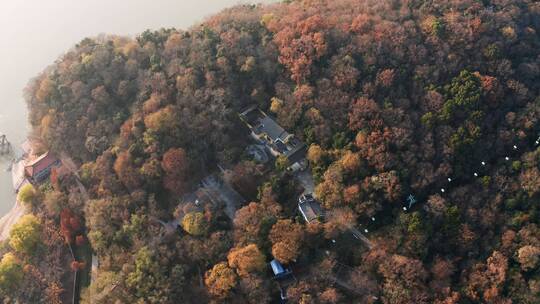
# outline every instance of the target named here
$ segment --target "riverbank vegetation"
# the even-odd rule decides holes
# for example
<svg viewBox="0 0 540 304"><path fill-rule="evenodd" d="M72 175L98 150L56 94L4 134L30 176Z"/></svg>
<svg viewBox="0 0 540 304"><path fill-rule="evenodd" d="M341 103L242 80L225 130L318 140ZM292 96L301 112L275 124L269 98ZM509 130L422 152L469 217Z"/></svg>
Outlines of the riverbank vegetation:
<svg viewBox="0 0 540 304"><path fill-rule="evenodd" d="M286 288L290 303L538 303L540 296L540 235L538 202L540 198L540 151L535 143L540 131L540 4L533 1L397 1L305 0L262 6L238 6L227 10L186 31L173 29L146 31L134 39L109 35L84 39L29 84L26 95L33 130L53 152L70 156L79 166L78 173L52 174L50 183L32 191L32 221L25 218L3 249L4 257L0 262L0 291L3 297L31 303L35 298L60 300L70 288L65 243L83 247L88 241L99 260L99 274L81 297L86 304L92 297L96 303L272 303L280 297L267 262L274 258L291 267L297 280ZM320 223L305 224L297 211L297 196L303 191L292 175L279 167L262 169L244 154L250 136L236 114L253 104L275 116L280 125L309 145L307 156L316 185L315 194L329 215ZM238 208L232 220L220 206L181 199L196 189L201 179L217 170L217 165L227 169L227 180L250 201ZM374 246L370 251L347 232L351 225L365 228ZM80 261L71 268L89 271L91 261ZM405 202L410 193L418 200L412 207Z"/></svg>

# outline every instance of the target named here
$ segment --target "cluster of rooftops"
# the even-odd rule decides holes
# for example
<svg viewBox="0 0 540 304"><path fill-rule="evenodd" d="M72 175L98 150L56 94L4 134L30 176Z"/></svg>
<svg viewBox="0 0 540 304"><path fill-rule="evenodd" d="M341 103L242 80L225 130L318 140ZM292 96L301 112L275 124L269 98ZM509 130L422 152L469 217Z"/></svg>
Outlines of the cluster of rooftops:
<svg viewBox="0 0 540 304"><path fill-rule="evenodd" d="M287 303L286 287L293 281L297 281L291 269L282 265L278 260L274 259L270 263L271 268L275 279L278 283L279 288L280 292L281 303ZM323 216L323 212L320 205L314 197L310 194L304 194L299 197L298 209L308 224L313 221L317 221Z"/></svg>
<svg viewBox="0 0 540 304"><path fill-rule="evenodd" d="M240 117L251 131L251 136L257 143L262 144L269 153L274 157L285 156L289 162L289 170L295 171L299 168L305 169L306 165L305 155L307 150L306 145L292 134L283 129L275 120L256 107L251 107L240 113ZM32 149L29 140L22 144L23 156L13 167L13 182L16 193L23 186L28 183L35 184L39 184L50 176L52 169L60 166L61 162L53 153L48 151L37 156ZM323 211L319 202L314 198L312 194L304 194L299 197L298 204L298 210L307 223L321 219L323 215ZM269 262L276 280L281 280L289 278L293 275L291 270L285 267L275 259ZM282 300L285 298L282 290Z"/></svg>
<svg viewBox="0 0 540 304"><path fill-rule="evenodd" d="M289 168L292 172L299 168L305 169L307 163L305 157L307 150L307 146L292 134L288 132L283 128L271 117L255 106L248 108L239 114L241 119L251 131L250 136L258 143L264 145L265 148L273 157L284 156L288 159L290 165ZM322 214L322 210L320 205L311 194L304 194L299 199L298 209L307 223L319 219Z"/></svg>
<svg viewBox="0 0 540 304"><path fill-rule="evenodd" d="M240 113L239 112L240 117L250 130L251 132L251 136L255 141L264 145L268 152L275 157L281 156L285 156L288 160L291 168L299 166L305 166L305 156L307 149L306 145L292 134L289 133L285 130L271 117L258 108L253 106Z"/></svg>

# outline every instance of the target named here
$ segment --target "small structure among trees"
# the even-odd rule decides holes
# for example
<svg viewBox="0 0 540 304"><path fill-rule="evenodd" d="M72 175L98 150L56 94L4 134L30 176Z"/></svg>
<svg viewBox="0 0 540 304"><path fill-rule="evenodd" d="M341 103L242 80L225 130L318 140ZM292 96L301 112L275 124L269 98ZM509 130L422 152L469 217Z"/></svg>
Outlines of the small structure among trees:
<svg viewBox="0 0 540 304"><path fill-rule="evenodd" d="M274 278L279 279L284 278L292 274L292 272L288 269L284 268L283 265L277 260L275 259L270 262L270 263L274 276Z"/></svg>
<svg viewBox="0 0 540 304"><path fill-rule="evenodd" d="M322 209L320 205L314 198L311 194L304 194L299 199L298 208L303 217L307 223L317 220L321 217L323 213Z"/></svg>
<svg viewBox="0 0 540 304"><path fill-rule="evenodd" d="M36 160L31 161L25 165L25 175L31 182L35 183L39 183L48 178L51 172L52 168L57 167L61 164L60 160L51 153L47 152L42 155L35 159Z"/></svg>

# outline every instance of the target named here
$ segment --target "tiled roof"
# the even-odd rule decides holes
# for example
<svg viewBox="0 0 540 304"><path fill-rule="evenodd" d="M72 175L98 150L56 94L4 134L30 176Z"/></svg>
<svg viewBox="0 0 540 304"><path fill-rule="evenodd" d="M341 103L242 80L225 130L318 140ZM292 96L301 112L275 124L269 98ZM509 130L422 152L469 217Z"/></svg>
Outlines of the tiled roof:
<svg viewBox="0 0 540 304"><path fill-rule="evenodd" d="M27 173L30 177L32 177L37 173L42 171L46 169L56 162L57 160L58 159L49 152L47 152L42 155L34 160L25 165L25 169Z"/></svg>

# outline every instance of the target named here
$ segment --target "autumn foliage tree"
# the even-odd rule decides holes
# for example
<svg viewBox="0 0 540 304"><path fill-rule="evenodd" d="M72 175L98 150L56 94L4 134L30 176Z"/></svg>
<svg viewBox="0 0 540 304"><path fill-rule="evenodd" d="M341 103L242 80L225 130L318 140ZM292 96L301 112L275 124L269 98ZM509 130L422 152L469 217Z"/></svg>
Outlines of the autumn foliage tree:
<svg viewBox="0 0 540 304"><path fill-rule="evenodd" d="M83 261L72 261L71 266L72 271L77 271L82 270L86 267L86 263Z"/></svg>
<svg viewBox="0 0 540 304"><path fill-rule="evenodd" d="M88 231L87 238L100 259L100 274L83 298L90 303L90 294L101 294L105 303L183 303L208 301L250 303L270 303L276 292L262 268L264 258L275 258L284 263L295 261L299 281L287 288L288 301L306 303L538 303L538 237L539 159L538 140L540 111L539 8L536 1L462 1L310 0L232 7L188 29L147 30L134 38L103 35L82 40L30 82L25 92L32 134L44 141L39 149L70 157L80 169L59 179L54 172L50 181L35 189L44 204L31 204L36 218L13 228L6 250L26 264L20 287L8 296L13 303L60 302L65 274L70 271L61 258L66 241L80 243L81 230L73 226L65 209L75 212ZM298 173L285 172L290 163L283 157L267 166L246 160L249 132L236 115L253 106L272 114L279 125L306 145L309 170ZM202 177L216 170L217 164L227 172L224 179L251 203L238 207L232 221L219 203L184 204L188 200L215 195L196 186ZM312 172L315 196L325 210L325 222L303 225L297 206L301 189L295 180L298 174L306 184ZM349 234L350 225L367 230L374 248L366 248ZM331 283L345 280L356 292L346 292ZM44 246L46 254L38 261L30 254ZM172 224L180 224L186 233L170 233ZM409 208L407 198L411 193L418 200ZM206 290L199 281L206 269Z"/></svg>
<svg viewBox="0 0 540 304"><path fill-rule="evenodd" d="M233 224L234 226L234 237L237 244L246 245L253 243L258 244L260 248L265 243L272 226L277 220L278 211L273 208L280 208L275 202L271 205L267 205L262 202L260 203L252 202L241 208L236 212Z"/></svg>
<svg viewBox="0 0 540 304"><path fill-rule="evenodd" d="M190 234L196 236L201 236L206 234L209 228L209 224L203 213L199 212L190 212L184 216L182 222L182 226L185 231Z"/></svg>
<svg viewBox="0 0 540 304"><path fill-rule="evenodd" d="M228 262L230 267L235 268L240 276L244 276L250 273L255 272L260 272L265 269L266 265L265 257L260 251L255 244L250 244L246 246L239 248L235 248L230 251L228 255Z"/></svg>
<svg viewBox="0 0 540 304"><path fill-rule="evenodd" d="M74 240L75 235L81 230L81 223L79 217L72 212L71 210L67 209L63 209L60 214L60 230L65 240L65 242L71 244Z"/></svg>
<svg viewBox="0 0 540 304"><path fill-rule="evenodd" d="M28 206L31 206L37 194L35 188L30 184L25 184L19 191L18 196L17 198L23 203Z"/></svg>
<svg viewBox="0 0 540 304"><path fill-rule="evenodd" d="M117 157L114 164L114 170L121 182L129 189L134 189L140 186L141 183L139 174L134 166L133 162L132 157L128 151L122 151Z"/></svg>
<svg viewBox="0 0 540 304"><path fill-rule="evenodd" d="M166 152L163 156L162 162L161 164L164 171L165 175L163 183L165 188L174 193L179 194L183 192L185 188L186 184L186 179L189 173L189 161L187 157L186 152L181 148L172 148Z"/></svg>
<svg viewBox="0 0 540 304"><path fill-rule="evenodd" d="M227 298L230 294L232 289L236 286L237 282L237 277L233 270L227 266L227 262L222 262L217 264L211 269L206 272L205 277L205 283L207 287L210 294L215 297L219 299L223 299Z"/></svg>
<svg viewBox="0 0 540 304"><path fill-rule="evenodd" d="M280 47L280 55L279 59L281 63L290 69L291 73L291 78L298 83L305 81L311 75L311 65L317 60L325 55L328 47L325 38L325 21L322 16L314 15L304 20L293 23L286 26L277 33L275 40ZM273 20L269 24L270 29L276 27L278 20Z"/></svg>
<svg viewBox="0 0 540 304"><path fill-rule="evenodd" d="M38 246L41 242L41 233L42 225L37 217L31 214L27 214L19 219L19 221L11 228L9 236L9 245L17 252L28 255L32 255L35 253Z"/></svg>
<svg viewBox="0 0 540 304"><path fill-rule="evenodd" d="M538 263L540 260L540 248L534 246L528 245L521 247L518 251L518 260L521 265L521 268L525 271L531 270L535 269L538 265Z"/></svg>
<svg viewBox="0 0 540 304"><path fill-rule="evenodd" d="M272 227L269 237L272 243L272 255L278 260L283 263L288 263L296 259L300 253L301 248L304 240L304 230L300 225L289 220L278 220Z"/></svg>
<svg viewBox="0 0 540 304"><path fill-rule="evenodd" d="M10 253L5 253L0 262L0 291L4 296L13 293L13 289L18 287L21 282L23 278L23 270L22 266L20 262L14 254Z"/></svg>

